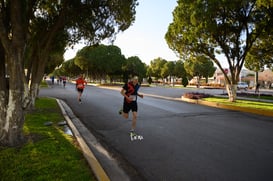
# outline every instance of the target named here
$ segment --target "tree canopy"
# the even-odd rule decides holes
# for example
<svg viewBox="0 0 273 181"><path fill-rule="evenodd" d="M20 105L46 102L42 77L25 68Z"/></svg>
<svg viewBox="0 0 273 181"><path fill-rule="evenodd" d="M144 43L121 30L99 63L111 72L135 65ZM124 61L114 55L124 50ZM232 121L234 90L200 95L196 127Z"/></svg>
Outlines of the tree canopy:
<svg viewBox="0 0 273 181"><path fill-rule="evenodd" d="M246 58L245 67L256 72L264 70L264 68L268 68L272 70L273 70L273 33L266 36L268 37L261 40L259 39L256 41L259 43L254 43L250 51L247 55Z"/></svg>
<svg viewBox="0 0 273 181"><path fill-rule="evenodd" d="M89 75L96 79L105 79L107 75L108 76L110 77L116 75L121 75L122 73L122 66L123 66L125 62L125 58L122 54L120 48L116 46L112 45L97 45L93 46L87 46L82 49L79 51L74 59L76 65L81 68L84 72L88 71L88 75Z"/></svg>
<svg viewBox="0 0 273 181"><path fill-rule="evenodd" d="M166 77L169 81L172 79L177 78L181 78L185 80L187 79L187 75L186 71L184 67L184 63L182 60L174 61L168 61L159 57L151 61L151 62L147 69L147 75L149 78L154 77L156 80L161 79L166 79ZM185 84L184 84L185 86L187 85Z"/></svg>
<svg viewBox="0 0 273 181"><path fill-rule="evenodd" d="M231 101L236 101L236 85L239 80L239 76L247 55L253 46L257 41L258 38L263 39L267 38L266 33L268 30L272 30L272 8L271 4L263 3L263 5L259 5L256 0L232 0L234 1L218 0L190 1L185 0L178 0L178 4L173 13L173 21L169 26L165 38L170 48L179 53L181 57L198 56L201 54L210 58L221 69L225 76L228 87L229 96ZM223 68L217 55L224 55L230 70L230 76L227 76Z"/></svg>
<svg viewBox="0 0 273 181"><path fill-rule="evenodd" d="M146 75L146 67L145 63L142 62L138 56L131 56L133 57L128 57L125 63L122 68L123 70L124 75L123 73L124 82L128 82L126 81L131 77L135 76L139 76L139 80L141 81Z"/></svg>
<svg viewBox="0 0 273 181"><path fill-rule="evenodd" d="M83 38L91 45L98 43L104 39L114 39L117 32L126 30L135 20L135 9L137 5L137 0L84 0L47 1L41 0L6 0L0 2L0 51L1 55L0 66L2 71L0 77L0 144L13 146L22 142L23 137L22 130L24 122L24 112L37 95L39 84L42 79L46 65L53 60L52 57L59 57L59 53L64 51L65 46L72 45ZM29 84L25 74L24 67L28 67L31 82ZM8 83L6 87L6 77L9 76ZM58 53L55 51L58 46Z"/></svg>
<svg viewBox="0 0 273 181"><path fill-rule="evenodd" d="M193 77L197 76L199 81L202 77L206 78L206 83L208 80L208 78L214 75L216 68L215 66L214 68L213 62L208 58L204 56L200 56L196 57L191 57L185 61L184 66L185 69L189 76Z"/></svg>
<svg viewBox="0 0 273 181"><path fill-rule="evenodd" d="M166 62L167 64L167 60L163 59L159 57L160 58L157 58L153 60L150 62L150 66L148 71L150 74L150 76L152 76L156 78L156 79L160 78L164 78L161 73L162 71L162 67L163 67Z"/></svg>
<svg viewBox="0 0 273 181"><path fill-rule="evenodd" d="M175 62L174 73L175 76L179 78L186 78L187 74L184 66L184 62L181 60L179 60Z"/></svg>

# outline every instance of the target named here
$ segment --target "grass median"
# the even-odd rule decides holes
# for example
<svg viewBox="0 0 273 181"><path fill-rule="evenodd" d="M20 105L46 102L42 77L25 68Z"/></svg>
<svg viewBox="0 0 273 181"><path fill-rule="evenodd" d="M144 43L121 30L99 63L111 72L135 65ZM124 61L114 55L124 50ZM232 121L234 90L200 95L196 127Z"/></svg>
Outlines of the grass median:
<svg viewBox="0 0 273 181"><path fill-rule="evenodd" d="M24 134L27 138L25 143L21 147L12 148L0 147L0 171L1 181L12 180L90 180L88 181L96 180L90 167L89 166L76 142L75 138L64 133L62 129L58 124L59 122L64 121L62 114L55 99L45 98L39 98L36 102L36 109L30 113L27 114L24 126ZM52 125L48 126L43 125L47 122L52 122Z"/></svg>
<svg viewBox="0 0 273 181"><path fill-rule="evenodd" d="M230 102L227 98L217 97L210 97L208 98L203 98L202 100L210 102L214 102L219 103L225 105L238 106L236 107L250 108L267 111L272 111L273 113L273 103L267 102L257 101L247 100L243 100L237 99L236 102Z"/></svg>

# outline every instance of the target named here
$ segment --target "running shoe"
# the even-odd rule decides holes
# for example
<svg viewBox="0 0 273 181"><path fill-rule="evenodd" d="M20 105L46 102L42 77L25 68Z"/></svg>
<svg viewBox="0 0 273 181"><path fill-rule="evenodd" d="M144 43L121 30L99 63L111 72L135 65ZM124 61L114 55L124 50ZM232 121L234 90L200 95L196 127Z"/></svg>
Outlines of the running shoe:
<svg viewBox="0 0 273 181"><path fill-rule="evenodd" d="M137 136L137 135L134 130L130 130L130 136L132 137Z"/></svg>

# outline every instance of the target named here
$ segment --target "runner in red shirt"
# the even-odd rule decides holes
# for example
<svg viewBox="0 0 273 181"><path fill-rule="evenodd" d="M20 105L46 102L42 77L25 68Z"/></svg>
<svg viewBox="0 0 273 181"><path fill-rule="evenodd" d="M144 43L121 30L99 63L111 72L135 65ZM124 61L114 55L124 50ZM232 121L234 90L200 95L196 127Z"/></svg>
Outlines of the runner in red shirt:
<svg viewBox="0 0 273 181"><path fill-rule="evenodd" d="M85 87L86 84L87 86L87 83L84 79L82 75L80 75L78 79L76 81L76 88L78 92L78 100L80 104L81 102L81 98L83 91Z"/></svg>

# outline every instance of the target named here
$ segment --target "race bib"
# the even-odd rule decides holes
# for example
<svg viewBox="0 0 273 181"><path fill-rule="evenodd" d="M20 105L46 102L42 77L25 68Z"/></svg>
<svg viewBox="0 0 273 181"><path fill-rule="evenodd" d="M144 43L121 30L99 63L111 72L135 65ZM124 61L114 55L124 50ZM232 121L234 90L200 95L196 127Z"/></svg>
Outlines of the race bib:
<svg viewBox="0 0 273 181"><path fill-rule="evenodd" d="M84 89L84 85L82 84L78 84L77 87L78 88L82 89L83 87Z"/></svg>
<svg viewBox="0 0 273 181"><path fill-rule="evenodd" d="M138 96L135 95L131 95L129 96L130 100L135 101L136 101L136 97Z"/></svg>

